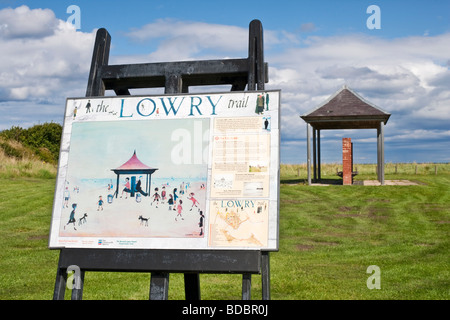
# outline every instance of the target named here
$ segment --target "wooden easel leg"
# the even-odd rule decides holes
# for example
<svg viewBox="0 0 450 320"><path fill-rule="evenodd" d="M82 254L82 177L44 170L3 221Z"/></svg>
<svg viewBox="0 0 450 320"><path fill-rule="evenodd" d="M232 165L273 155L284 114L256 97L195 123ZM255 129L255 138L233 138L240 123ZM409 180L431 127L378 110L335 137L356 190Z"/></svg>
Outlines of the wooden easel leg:
<svg viewBox="0 0 450 320"><path fill-rule="evenodd" d="M67 274L66 269L65 269L58 267L57 269L57 273L56 278L54 291L53 300L64 300L67 278Z"/></svg>
<svg viewBox="0 0 450 320"><path fill-rule="evenodd" d="M258 20L253 20L249 26L249 62L248 85L248 91L259 90L264 90L266 74L265 71L264 58L263 35L263 30L261 22Z"/></svg>
<svg viewBox="0 0 450 320"><path fill-rule="evenodd" d="M85 272L84 270L80 270L80 274L78 279L74 280L79 282L77 284L76 282L72 290L71 299L74 300L82 300L83 291L84 285L84 280Z"/></svg>
<svg viewBox="0 0 450 320"><path fill-rule="evenodd" d="M261 252L261 257L262 271L261 269L262 277L262 300L270 300L270 265L269 252L263 252L265 251Z"/></svg>
<svg viewBox="0 0 450 320"><path fill-rule="evenodd" d="M199 273L185 273L184 275L185 291L185 299L190 301L195 300L201 300L200 286L200 282Z"/></svg>
<svg viewBox="0 0 450 320"><path fill-rule="evenodd" d="M251 274L245 273L244 275L243 273L242 284L242 300L251 300Z"/></svg>
<svg viewBox="0 0 450 320"><path fill-rule="evenodd" d="M93 54L91 64L90 72L88 80L88 84L86 92L86 97L93 96L103 96L105 93L105 88L102 80L99 76L98 72L100 67L104 65L108 65L110 48L111 38L110 34L108 33L106 29L102 28L97 31Z"/></svg>
<svg viewBox="0 0 450 320"><path fill-rule="evenodd" d="M150 291L150 297L149 295L150 300L168 300L169 278L169 273L163 273L155 272L151 274Z"/></svg>

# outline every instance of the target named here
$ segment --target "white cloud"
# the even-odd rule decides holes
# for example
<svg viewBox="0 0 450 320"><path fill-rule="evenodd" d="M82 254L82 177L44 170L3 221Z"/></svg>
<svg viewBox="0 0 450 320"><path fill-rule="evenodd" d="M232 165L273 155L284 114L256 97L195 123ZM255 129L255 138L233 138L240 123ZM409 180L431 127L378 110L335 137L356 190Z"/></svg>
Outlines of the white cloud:
<svg viewBox="0 0 450 320"><path fill-rule="evenodd" d="M437 89L448 92L448 86L444 89L441 82L450 83L450 70L446 63L450 49L450 33L442 36L421 38L417 37L388 40L379 39L357 35L325 38L312 37L305 40L307 46L287 50L279 55L270 57L271 70L276 70L270 74L270 86L286 88L290 92L307 93L309 97L303 97L304 104L299 105L298 114L302 113L317 106L315 97L329 96L345 83L381 108L394 114L406 111L420 115L428 107L427 117L438 119L442 119L442 112L433 112L438 110L438 106L442 104L442 93L438 93Z"/></svg>
<svg viewBox="0 0 450 320"><path fill-rule="evenodd" d="M142 27L133 29L124 34L130 39L137 43L146 43L150 41L160 41L156 50L149 54L147 57L151 61L167 61L182 60L205 59L217 59L235 57L241 58L248 56L248 28L191 21L184 21L168 19L158 19L153 22ZM281 45L285 45L300 44L297 35L283 30L279 31L269 30L264 30L264 41L265 49L272 48L276 49Z"/></svg>
<svg viewBox="0 0 450 320"><path fill-rule="evenodd" d="M240 27L211 24L200 22L181 21L172 19L159 19L154 22L128 32L126 36L135 41L142 42L152 40L160 40L157 50L148 55L150 59L157 61L189 60L200 56L207 57L212 53L218 55L234 54L237 52L245 50L248 37L248 30Z"/></svg>
<svg viewBox="0 0 450 320"><path fill-rule="evenodd" d="M31 114L37 115L31 108L38 108L42 110L58 100L59 105L53 105L53 113L48 110L33 120L37 121L45 121L44 115L49 117L48 121L62 119L64 102L69 93L74 93L74 88L81 88L77 95L82 94L87 82L95 33L85 33L76 31L74 26L56 18L53 12L47 9L30 9L24 5L15 9L6 8L0 11L0 101L3 101L2 108L14 104L19 109L24 118ZM0 126L0 130L15 123L15 118L8 118L8 114L3 114ZM24 101L17 105L12 101ZM23 120L30 123L29 119Z"/></svg>
<svg viewBox="0 0 450 320"><path fill-rule="evenodd" d="M0 11L0 37L7 38L40 38L44 36L52 35L58 23L53 12L48 9L36 9L32 10L24 5L15 9L7 8Z"/></svg>

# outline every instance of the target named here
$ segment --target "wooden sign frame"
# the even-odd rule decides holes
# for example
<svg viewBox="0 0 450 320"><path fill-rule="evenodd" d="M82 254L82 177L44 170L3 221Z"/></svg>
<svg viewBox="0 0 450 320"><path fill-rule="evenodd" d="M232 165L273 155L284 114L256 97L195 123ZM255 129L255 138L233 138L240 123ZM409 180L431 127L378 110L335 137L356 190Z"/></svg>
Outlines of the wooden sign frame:
<svg viewBox="0 0 450 320"><path fill-rule="evenodd" d="M64 299L68 276L68 271L74 271L72 293L72 300L82 299L85 271L117 272L151 272L149 299L160 300L168 299L169 273L184 273L185 287L185 296L187 300L197 300L201 298L199 273L234 273L243 274L242 287L242 298L247 301L251 296L251 274L262 274L262 300L270 300L270 260L268 251L253 250L169 250L62 248L60 252L53 299L57 300ZM247 87L247 91L263 90L268 78L267 74L268 66L264 61L263 48L263 33L261 21L255 20L249 24L249 57L244 59L237 59L179 62L120 65L108 65L111 38L106 29L99 29L96 36L86 96L104 96L106 90L113 90L118 95L130 95L129 89L142 88L164 87L167 94L187 93L190 86L231 84L231 91L243 91Z"/></svg>

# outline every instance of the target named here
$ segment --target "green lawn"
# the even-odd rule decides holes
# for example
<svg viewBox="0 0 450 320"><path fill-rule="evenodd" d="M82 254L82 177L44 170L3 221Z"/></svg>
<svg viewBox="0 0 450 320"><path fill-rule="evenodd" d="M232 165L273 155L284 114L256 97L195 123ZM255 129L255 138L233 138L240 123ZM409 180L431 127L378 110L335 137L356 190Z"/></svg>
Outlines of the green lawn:
<svg viewBox="0 0 450 320"><path fill-rule="evenodd" d="M449 257L450 205L450 174L448 170L436 175L432 166L428 172L413 174L388 174L385 179L408 179L420 182L419 186L308 186L304 184L304 177L297 177L298 170L282 175L280 214L280 250L270 254L271 268L271 296L272 300L309 299L441 299L448 300L450 296L450 261ZM59 251L47 250L55 179L29 178L0 178L0 224L2 248L0 252L0 299L52 299ZM148 299L150 274L87 272L83 299ZM202 299L241 299L241 275L200 275ZM184 299L183 274L170 274L169 299ZM377 265L381 271L380 281L381 289L368 290L366 282L370 275L366 271L369 265ZM261 299L261 281L259 275L252 275L252 299Z"/></svg>

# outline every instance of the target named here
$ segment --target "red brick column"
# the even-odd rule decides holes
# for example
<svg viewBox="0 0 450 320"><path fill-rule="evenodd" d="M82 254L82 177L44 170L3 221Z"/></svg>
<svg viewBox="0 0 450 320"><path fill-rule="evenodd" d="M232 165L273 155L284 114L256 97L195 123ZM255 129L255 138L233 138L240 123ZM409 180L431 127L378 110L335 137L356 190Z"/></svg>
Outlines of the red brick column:
<svg viewBox="0 0 450 320"><path fill-rule="evenodd" d="M352 147L351 138L344 138L342 139L343 143L343 185L351 185L352 183Z"/></svg>

